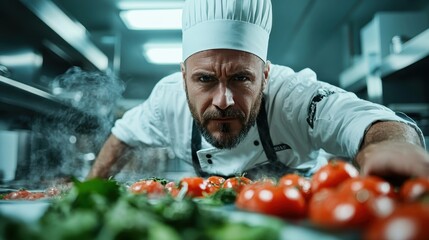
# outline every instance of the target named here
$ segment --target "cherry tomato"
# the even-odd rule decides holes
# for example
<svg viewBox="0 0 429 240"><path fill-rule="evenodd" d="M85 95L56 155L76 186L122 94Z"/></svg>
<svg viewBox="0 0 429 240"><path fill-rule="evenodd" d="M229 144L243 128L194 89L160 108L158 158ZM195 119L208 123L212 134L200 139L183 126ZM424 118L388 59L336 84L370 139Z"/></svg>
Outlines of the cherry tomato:
<svg viewBox="0 0 429 240"><path fill-rule="evenodd" d="M257 180L258 181L253 181L253 183L257 182L262 183L269 183L273 185L276 185L277 184L277 180L275 178L269 177L264 177Z"/></svg>
<svg viewBox="0 0 429 240"><path fill-rule="evenodd" d="M174 197L176 197L178 194L180 190L179 189L175 182L171 182L173 181L169 182L165 185L165 188L170 195Z"/></svg>
<svg viewBox="0 0 429 240"><path fill-rule="evenodd" d="M3 199L8 200L19 200L26 199L30 194L31 196L31 192L30 192L26 190L17 190L19 191L14 191L10 193L9 193L3 197Z"/></svg>
<svg viewBox="0 0 429 240"><path fill-rule="evenodd" d="M276 186L270 183L257 183L255 184L249 184L243 187L237 198L235 205L240 209L255 212L291 219L303 218L306 213L306 203L304 198L301 193L297 188L289 186Z"/></svg>
<svg viewBox="0 0 429 240"><path fill-rule="evenodd" d="M233 177L226 179L222 185L222 188L230 188L234 190L238 193L241 191L244 186L252 183L252 180L243 176L239 176L237 177Z"/></svg>
<svg viewBox="0 0 429 240"><path fill-rule="evenodd" d="M395 208L393 212L389 216L375 219L368 227L363 234L363 239L371 240L375 239L379 240L390 239L428 239L429 233L429 229L428 225L429 221L429 206L426 204L416 202L412 203L403 204Z"/></svg>
<svg viewBox="0 0 429 240"><path fill-rule="evenodd" d="M169 192L173 189L178 187L177 186L175 182L171 181L169 182L164 186L167 191Z"/></svg>
<svg viewBox="0 0 429 240"><path fill-rule="evenodd" d="M32 192L31 194L30 192L30 196L29 194L26 199L29 200L35 200L45 198L48 196L43 192Z"/></svg>
<svg viewBox="0 0 429 240"><path fill-rule="evenodd" d="M187 189L186 195L189 197L203 197L206 192L207 194L207 183L204 178L200 177L186 177L182 178L179 184L179 189L181 189L184 187L188 188Z"/></svg>
<svg viewBox="0 0 429 240"><path fill-rule="evenodd" d="M314 174L311 181L311 190L313 194L324 188L334 188L336 187L345 180L351 178L357 177L359 174L358 170L351 164L342 160L338 159L331 159L327 164L323 166L318 170Z"/></svg>
<svg viewBox="0 0 429 240"><path fill-rule="evenodd" d="M307 201L311 198L311 181L308 179L297 174L286 174L279 179L278 184L280 186L293 186L298 188L301 192L301 193Z"/></svg>
<svg viewBox="0 0 429 240"><path fill-rule="evenodd" d="M153 180L142 180L132 184L129 188L129 189L132 193L139 194L146 194L150 197L157 197L165 195L166 191L165 192L165 188L160 182Z"/></svg>
<svg viewBox="0 0 429 240"><path fill-rule="evenodd" d="M225 181L226 180L222 177L218 176L211 176L206 179L207 189L207 193L210 194L214 193L220 189L222 185Z"/></svg>
<svg viewBox="0 0 429 240"><path fill-rule="evenodd" d="M309 203L308 212L309 210L309 218L312 223L322 228L333 229L358 228L363 227L380 214L389 214L393 208L393 201L391 198L383 197L383 201L374 202L380 199L371 194L368 190L362 189L355 193L339 191L333 188L325 188L314 194ZM381 205L388 208L390 209L377 209Z"/></svg>
<svg viewBox="0 0 429 240"><path fill-rule="evenodd" d="M417 200L417 199L425 194L429 193L429 178L420 177L418 178L413 178L406 180L400 188L399 193L401 200L405 201L406 202L412 202Z"/></svg>
<svg viewBox="0 0 429 240"><path fill-rule="evenodd" d="M379 177L375 176L368 176L364 177L359 177L351 178L347 179L338 186L338 191L347 191L352 193L356 193L363 189L370 191L374 196L385 196L393 198L396 198L396 194L392 185L387 181Z"/></svg>

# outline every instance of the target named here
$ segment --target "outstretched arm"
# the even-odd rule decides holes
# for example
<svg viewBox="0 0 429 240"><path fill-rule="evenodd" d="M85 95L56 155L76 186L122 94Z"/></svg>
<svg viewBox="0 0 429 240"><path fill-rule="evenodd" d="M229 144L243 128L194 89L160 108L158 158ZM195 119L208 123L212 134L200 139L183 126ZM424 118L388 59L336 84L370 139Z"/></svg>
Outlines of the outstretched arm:
<svg viewBox="0 0 429 240"><path fill-rule="evenodd" d="M420 176L429 176L429 155L425 150L416 130L407 124L393 121L379 122L372 125L366 133L360 150L356 157L356 161L360 167L362 175L370 175L407 177Z"/></svg>
<svg viewBox="0 0 429 240"><path fill-rule="evenodd" d="M117 173L123 167L124 163L120 160L128 146L113 135L111 134L104 144L97 157L86 179L99 178L107 178Z"/></svg>

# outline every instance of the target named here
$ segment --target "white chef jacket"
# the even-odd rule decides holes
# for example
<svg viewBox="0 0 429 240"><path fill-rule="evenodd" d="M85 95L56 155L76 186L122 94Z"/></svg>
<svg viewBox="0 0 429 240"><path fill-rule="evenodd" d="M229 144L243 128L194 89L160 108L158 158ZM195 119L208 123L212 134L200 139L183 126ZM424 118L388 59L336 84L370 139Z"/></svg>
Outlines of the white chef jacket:
<svg viewBox="0 0 429 240"><path fill-rule="evenodd" d="M318 80L315 73L308 68L296 73L287 67L272 64L270 72L268 84L264 91L265 105L270 134L278 159L291 169L300 170L311 174L326 163L327 158L332 155L352 158L356 155L366 130L373 122L386 120L405 122L417 129L423 142L423 135L413 122L405 120L386 107L357 98L355 94ZM117 138L131 146L141 143L155 147L169 147L175 154L180 170L193 172L191 146L192 124L193 120L187 103L182 76L179 72L164 78L156 84L149 98L141 104L127 111L122 118L116 121L111 131ZM244 172L267 161L256 124L250 130L248 134L238 146L232 149L217 149L202 138L202 147L197 153L201 169L206 173L226 176ZM283 146L290 146L289 150Z"/></svg>

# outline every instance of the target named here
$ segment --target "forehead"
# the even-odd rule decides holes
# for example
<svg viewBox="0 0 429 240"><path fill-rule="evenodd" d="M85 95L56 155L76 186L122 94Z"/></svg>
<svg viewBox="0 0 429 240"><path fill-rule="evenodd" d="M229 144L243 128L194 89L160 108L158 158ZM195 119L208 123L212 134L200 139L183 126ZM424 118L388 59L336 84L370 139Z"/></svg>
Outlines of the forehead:
<svg viewBox="0 0 429 240"><path fill-rule="evenodd" d="M231 70L235 69L250 68L259 68L263 65L263 61L258 57L253 54L246 52L237 50L221 49L215 49L213 50L208 50L199 52L194 54L187 59L185 63L187 68L194 69L213 69L226 68Z"/></svg>

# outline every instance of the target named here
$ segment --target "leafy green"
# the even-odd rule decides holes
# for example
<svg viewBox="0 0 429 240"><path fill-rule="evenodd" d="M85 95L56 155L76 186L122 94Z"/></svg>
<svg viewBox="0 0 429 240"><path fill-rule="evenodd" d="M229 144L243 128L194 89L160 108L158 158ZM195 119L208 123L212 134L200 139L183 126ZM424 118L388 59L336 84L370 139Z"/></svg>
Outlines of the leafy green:
<svg viewBox="0 0 429 240"><path fill-rule="evenodd" d="M203 197L205 198L196 199L196 201L200 204L211 206L222 206L228 204L232 204L236 201L237 193L234 189L230 188L221 188L213 194Z"/></svg>
<svg viewBox="0 0 429 240"><path fill-rule="evenodd" d="M156 177L149 177L151 178L143 179L144 180L153 180L159 182L163 185L165 186L168 182L170 182L168 179Z"/></svg>
<svg viewBox="0 0 429 240"><path fill-rule="evenodd" d="M262 227L250 227L243 223L238 223L234 224L225 225L220 228L214 228L210 229L209 233L212 237L213 240L238 240L259 239L277 239L278 237L276 232L272 231L267 231L267 229Z"/></svg>
<svg viewBox="0 0 429 240"><path fill-rule="evenodd" d="M4 199L4 197L9 193L0 193L0 200Z"/></svg>
<svg viewBox="0 0 429 240"><path fill-rule="evenodd" d="M61 198L54 201L37 224L36 228L30 228L18 223L5 221L0 224L0 230L12 225L16 228L20 227L26 230L13 239L34 239L38 240L63 239L76 239L83 240L88 239L103 240L126 239L174 240L225 239L245 239L249 240L256 239L278 239L279 229L268 226L250 226L244 223L228 221L224 214L217 214L212 211L208 211L201 207L202 205L188 198L177 200L169 196L158 199L150 199L145 195L132 194L114 180L99 180L95 179L84 182L75 181L73 188ZM223 201L231 198L231 193L226 192L213 197L213 201ZM9 236L7 232L0 232L0 238Z"/></svg>

